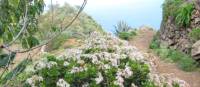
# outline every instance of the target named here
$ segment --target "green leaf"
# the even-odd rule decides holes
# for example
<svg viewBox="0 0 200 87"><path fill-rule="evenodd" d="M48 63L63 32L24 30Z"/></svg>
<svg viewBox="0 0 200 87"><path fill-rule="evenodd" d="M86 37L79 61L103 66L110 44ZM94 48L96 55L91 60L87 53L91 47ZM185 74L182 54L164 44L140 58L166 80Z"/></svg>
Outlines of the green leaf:
<svg viewBox="0 0 200 87"><path fill-rule="evenodd" d="M31 48L37 45L39 45L39 40L36 38L32 36L30 36L30 37L22 39L22 47L25 48Z"/></svg>
<svg viewBox="0 0 200 87"><path fill-rule="evenodd" d="M7 54L1 54L0 57L0 67L2 67L6 66L9 62L13 61L16 55L16 53L11 53L11 55Z"/></svg>

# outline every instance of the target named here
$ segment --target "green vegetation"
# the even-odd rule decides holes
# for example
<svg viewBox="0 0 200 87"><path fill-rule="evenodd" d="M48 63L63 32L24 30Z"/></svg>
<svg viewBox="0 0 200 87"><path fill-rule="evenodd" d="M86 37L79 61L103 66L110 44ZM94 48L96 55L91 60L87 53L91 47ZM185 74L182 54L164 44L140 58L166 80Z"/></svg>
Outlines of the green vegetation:
<svg viewBox="0 0 200 87"><path fill-rule="evenodd" d="M165 0L164 4L163 5L163 20L166 21L168 21L166 20L170 17L174 19L177 25L179 25L179 27L186 27L190 25L192 12L194 9L194 5L193 3L185 2L182 0Z"/></svg>
<svg viewBox="0 0 200 87"><path fill-rule="evenodd" d="M195 41L196 41L200 40L200 28L196 28L192 30L189 34L190 38Z"/></svg>
<svg viewBox="0 0 200 87"><path fill-rule="evenodd" d="M79 63L78 64L77 60L70 59L63 61L65 60L60 60L56 57L53 55L48 54L47 56L46 54L45 60L47 60L47 62L55 63L57 65L52 66L50 70L48 67L47 67L35 72L38 76L42 76L43 78L42 84L41 82L36 83L37 85L35 86L51 87L55 87L56 85L56 83L59 79L61 77L71 85L69 86L75 87L79 87L83 85L83 83L89 83L87 84L91 87L99 87L103 86L114 87L119 87L114 84L114 83L116 75L118 69L112 66L111 68L105 71L102 71L98 70L98 66L93 64L92 61L93 60L88 60L88 59L84 57L80 58L85 61L84 66L85 67L87 67L87 70L82 70L84 71L72 73L73 66L74 67L80 67L83 65ZM125 67L126 64L128 64L133 72L134 73L131 77L124 79L125 81L124 85L127 87L130 87L132 83L134 83L140 87L156 87L154 83L148 80L149 79L148 74L150 72L148 67L146 64L133 61L128 58L120 60L122 61L120 67ZM98 72L101 72L104 80L101 83L97 84L96 83L94 79L96 77L98 77ZM67 66L63 66L63 65L66 61L68 63ZM26 87L29 87L29 85L27 84L22 84ZM24 81L26 80L24 79L23 79ZM22 77L17 77L20 78Z"/></svg>
<svg viewBox="0 0 200 87"><path fill-rule="evenodd" d="M192 12L194 9L194 5L191 3L183 3L177 11L176 19L175 19L177 24L181 26L186 26L184 27L190 26L191 16L192 16Z"/></svg>
<svg viewBox="0 0 200 87"><path fill-rule="evenodd" d="M157 38L159 37L155 36L154 39L153 38L151 45L150 43L150 48L154 50L153 51L163 59L171 61L178 64L176 65L181 69L185 71L192 71L196 69L198 64L197 63L195 60L193 60L191 56L185 54L174 49L170 49L164 46L161 45L163 44L160 44Z"/></svg>
<svg viewBox="0 0 200 87"><path fill-rule="evenodd" d="M136 31L131 28L126 22L122 21L120 21L115 27L115 34L120 38L126 40L128 40L135 36L136 36Z"/></svg>
<svg viewBox="0 0 200 87"><path fill-rule="evenodd" d="M26 69L27 65L31 64L33 62L27 59L25 60L24 60L19 64L12 70L3 76L3 78L0 78L0 84L6 84L9 80L10 82L11 80L10 85L12 85L16 87L16 84L14 84L19 82L19 85L21 81L22 83L22 80L27 80L24 78L26 78L31 74L29 73L25 73L24 70Z"/></svg>
<svg viewBox="0 0 200 87"><path fill-rule="evenodd" d="M0 37L3 41L3 43L7 44L7 43L11 44L10 42L12 41L18 36L18 41L20 41L22 45L27 44L31 45L28 47L31 47L36 45L39 44L34 42L39 42L38 38L36 38L32 35L35 35L38 28L37 24L38 24L37 20L38 20L37 16L41 14L43 12L44 4L43 0L6 0L0 0ZM19 36L18 35L22 30L25 30ZM28 43L24 43L24 41L28 39Z"/></svg>
<svg viewBox="0 0 200 87"><path fill-rule="evenodd" d="M163 5L163 20L166 21L167 21L167 20L170 16L175 17L176 17L177 12L178 8L183 2L183 0L165 0L164 4Z"/></svg>
<svg viewBox="0 0 200 87"><path fill-rule="evenodd" d="M136 32L134 31L130 31L132 32L121 32L118 34L119 38L126 40L129 40L135 36L136 36Z"/></svg>

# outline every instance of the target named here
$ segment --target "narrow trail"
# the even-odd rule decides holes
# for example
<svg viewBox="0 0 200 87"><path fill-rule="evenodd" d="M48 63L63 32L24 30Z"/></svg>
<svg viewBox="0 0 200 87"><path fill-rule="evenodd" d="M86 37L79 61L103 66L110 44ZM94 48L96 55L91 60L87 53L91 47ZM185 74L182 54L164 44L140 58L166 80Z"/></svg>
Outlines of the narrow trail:
<svg viewBox="0 0 200 87"><path fill-rule="evenodd" d="M143 52L147 53L151 56L149 57L153 57L155 58L155 62L157 66L156 69L157 67L157 72L160 74L164 74L166 73L171 74L171 73L175 76L181 79L186 81L186 82L190 84L191 87L200 87L200 72L195 71L191 72L186 72L179 69L176 64L172 63L165 62L164 60L160 60L160 58L152 52L151 51L149 48L149 44L151 43L151 39L152 41L154 34L155 36L155 31L148 29L143 28L143 29L138 30L138 34L134 39L130 40L130 43L135 46L140 50Z"/></svg>

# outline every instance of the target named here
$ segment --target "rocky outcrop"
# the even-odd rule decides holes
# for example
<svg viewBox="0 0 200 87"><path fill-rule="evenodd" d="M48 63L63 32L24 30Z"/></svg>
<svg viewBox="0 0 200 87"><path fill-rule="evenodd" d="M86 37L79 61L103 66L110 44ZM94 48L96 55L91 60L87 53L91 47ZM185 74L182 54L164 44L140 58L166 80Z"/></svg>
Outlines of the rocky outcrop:
<svg viewBox="0 0 200 87"><path fill-rule="evenodd" d="M160 33L160 39L161 43L163 43L169 47L169 48L173 48L183 52L190 55L192 54L192 56L197 55L197 52L194 51L199 48L200 45L197 46L192 44L196 43L194 42L190 39L189 34L192 30L192 29L196 28L200 28L200 0L196 0L195 2L195 6L194 6L195 8L192 13L191 19L190 26L186 27L182 27L178 26L175 22L175 18L170 16L169 16L167 20L163 20L161 24ZM194 59L200 59L198 58L194 57ZM192 51L191 53L191 49L193 49ZM199 53L198 55L200 55Z"/></svg>
<svg viewBox="0 0 200 87"><path fill-rule="evenodd" d="M181 50L181 51L189 54L190 52L190 50L191 46L190 46L192 43L189 38L188 35L192 28L180 28L177 26L176 25L174 22L174 20L170 19L168 19L167 22L163 22L161 26L162 26L160 32L160 37L161 43L164 43L169 47L176 49Z"/></svg>
<svg viewBox="0 0 200 87"><path fill-rule="evenodd" d="M200 61L200 40L198 41L194 44L193 44L191 52L191 54L195 60L196 60Z"/></svg>

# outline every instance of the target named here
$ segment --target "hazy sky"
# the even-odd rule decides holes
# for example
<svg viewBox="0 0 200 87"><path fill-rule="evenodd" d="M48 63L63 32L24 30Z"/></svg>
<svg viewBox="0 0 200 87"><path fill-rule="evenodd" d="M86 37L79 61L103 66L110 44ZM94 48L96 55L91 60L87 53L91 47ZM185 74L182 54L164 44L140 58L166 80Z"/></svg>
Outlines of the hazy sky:
<svg viewBox="0 0 200 87"><path fill-rule="evenodd" d="M100 24L104 27L106 31L113 31L114 29L114 27L113 27L118 21L123 20L133 27L139 27L143 25L148 25L153 27L157 29L159 29L161 20L162 20L162 10L161 6L164 1L165 0L88 0L88 2L84 11L90 15ZM63 2L67 2L72 5L82 5L80 4L84 1L82 0L53 0L54 5L56 3L62 5L65 3ZM47 5L50 4L51 0L44 0Z"/></svg>

